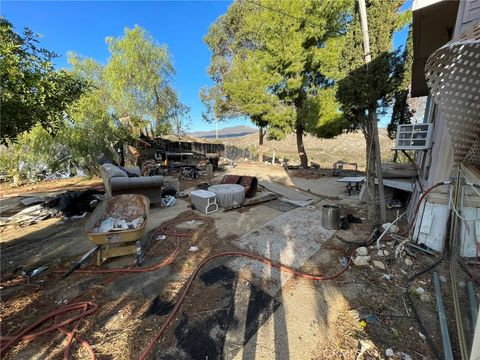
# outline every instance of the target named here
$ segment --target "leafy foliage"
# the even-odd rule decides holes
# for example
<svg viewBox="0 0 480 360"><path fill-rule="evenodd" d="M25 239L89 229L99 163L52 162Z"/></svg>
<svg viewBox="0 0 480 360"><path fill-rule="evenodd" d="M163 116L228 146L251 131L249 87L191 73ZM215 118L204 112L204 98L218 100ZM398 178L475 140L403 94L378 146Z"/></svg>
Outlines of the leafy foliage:
<svg viewBox="0 0 480 360"><path fill-rule="evenodd" d="M146 121L154 121L156 133L160 135L170 131L172 126L170 122L175 116L178 121L179 110L185 113L186 107L181 104L175 91L170 84L175 72L170 60L170 56L166 45L160 45L140 27L136 26L132 29L126 28L124 37L116 39L109 36L106 40L111 56L105 68L104 77L109 86L111 105L119 116L128 116L132 119L140 119Z"/></svg>
<svg viewBox="0 0 480 360"><path fill-rule="evenodd" d="M394 103L392 109L392 114L390 122L387 127L388 136L393 140L396 136L396 132L398 124L410 124L415 111L410 106L408 102L409 98L410 81L412 74L413 52L413 47L412 28L410 27L406 44L401 59L401 64L400 75L401 79L400 84L393 96Z"/></svg>
<svg viewBox="0 0 480 360"><path fill-rule="evenodd" d="M159 46L142 28L126 29L124 37L117 39L107 38L112 57L105 66L90 58L84 58L72 53L68 55L72 69L68 71L55 71L50 61L54 55L46 50L35 48L36 39L28 31L28 47L22 41L26 40L18 36L14 39L27 48L28 59L21 66L10 66L5 76L17 79L24 70L29 77L29 70L43 84L45 80L56 79L50 84L62 97L58 99L45 94L40 105L35 98L25 106L37 107L43 105L49 109L36 108L37 113L24 112L21 106L10 109L17 124L13 131L10 127L4 140L8 147L0 148L0 163L3 169L16 179L35 178L36 174L43 171L51 172L79 168L92 172L98 171L97 158L102 154L113 160L119 160L114 146L137 138L143 129L154 122L157 133L169 132L173 127L179 131L184 129L184 119L188 116L189 108L180 102L170 82L174 73L166 46ZM2 91L2 100L6 96L26 98L26 93L21 93L23 87L17 88L10 86L9 92ZM20 59L13 56L2 57L2 64ZM28 91L43 93L45 88L28 88ZM8 138L15 130L17 138L15 142ZM5 111L2 103L2 128L3 132ZM73 92L75 83L81 87L81 91ZM24 123L16 121L21 117L27 118ZM8 32L2 24L2 36ZM55 127L55 137L49 133ZM2 70L2 87L5 82Z"/></svg>
<svg viewBox="0 0 480 360"><path fill-rule="evenodd" d="M1 108L0 120L1 126L1 142L5 144L8 139L15 140L18 135L25 131L29 130L37 124L52 133L56 132L63 122L67 108L76 102L87 89L88 83L65 71L56 71L53 66L52 61L57 55L51 51L38 47L38 37L30 29L26 28L21 36L13 30L13 25L3 17L0 17L0 70L1 68L0 79L1 92L0 96Z"/></svg>
<svg viewBox="0 0 480 360"><path fill-rule="evenodd" d="M352 19L348 27L341 58L340 69L346 75L338 84L337 97L341 104L341 108L345 117L353 127L361 129L365 131L367 126L367 115L369 107L375 107L375 111L384 112L391 103L392 96L403 80L402 61L397 51L392 51L392 44L393 34L404 22L406 17L398 12L405 0L384 1L372 0L367 2L367 13L370 42L370 49L372 60L368 66L365 65L362 35L358 11L354 12Z"/></svg>
<svg viewBox="0 0 480 360"><path fill-rule="evenodd" d="M330 137L338 134L343 126L337 125L341 120L335 96L335 82L339 73L335 69L340 56L336 41L340 41L348 16L348 7L351 1L322 1L306 0L290 2L284 1L263 0L254 2L240 0L233 3L226 14L219 18L211 27L205 39L212 52L212 58L208 73L214 82L214 86L202 90L201 96L214 118L226 119L244 115L269 126L270 136L281 137L293 131L297 131L302 165L307 165L307 159L303 149L303 133L308 132L319 137Z"/></svg>

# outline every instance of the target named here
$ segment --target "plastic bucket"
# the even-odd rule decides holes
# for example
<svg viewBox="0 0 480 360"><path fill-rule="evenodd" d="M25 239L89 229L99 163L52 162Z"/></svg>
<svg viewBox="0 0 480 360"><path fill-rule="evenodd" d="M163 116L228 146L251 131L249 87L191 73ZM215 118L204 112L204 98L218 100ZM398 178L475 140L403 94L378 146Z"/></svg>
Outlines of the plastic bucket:
<svg viewBox="0 0 480 360"><path fill-rule="evenodd" d="M341 211L339 206L335 205L329 205L323 205L322 208L322 226L327 229L332 230L337 230L339 229L340 221L340 215Z"/></svg>

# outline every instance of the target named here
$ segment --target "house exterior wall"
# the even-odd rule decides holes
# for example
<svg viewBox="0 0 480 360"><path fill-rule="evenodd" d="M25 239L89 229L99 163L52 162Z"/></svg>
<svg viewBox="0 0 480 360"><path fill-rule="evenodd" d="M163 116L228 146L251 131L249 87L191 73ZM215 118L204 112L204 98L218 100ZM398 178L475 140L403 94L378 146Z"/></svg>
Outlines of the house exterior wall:
<svg viewBox="0 0 480 360"><path fill-rule="evenodd" d="M420 166L422 170L421 179L425 189L438 182L449 179L452 174L454 163L454 155L451 137L444 123L441 110L437 107L431 99L430 101L435 110L430 112L430 117L425 121L434 123L434 128L432 136L432 148L426 154ZM453 36L456 36L462 33L474 24L480 21L480 0L462 0L459 4L455 29ZM442 188L438 188L437 192L441 192Z"/></svg>

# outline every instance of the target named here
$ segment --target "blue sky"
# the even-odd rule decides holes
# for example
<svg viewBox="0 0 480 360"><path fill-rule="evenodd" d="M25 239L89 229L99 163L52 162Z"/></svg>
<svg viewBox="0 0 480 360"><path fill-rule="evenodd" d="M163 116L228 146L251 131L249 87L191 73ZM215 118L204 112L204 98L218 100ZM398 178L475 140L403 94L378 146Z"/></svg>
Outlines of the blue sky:
<svg viewBox="0 0 480 360"><path fill-rule="evenodd" d="M204 107L199 98L199 92L202 87L211 83L206 73L210 58L210 51L203 41L203 37L217 17L226 12L231 1L138 1L134 2L90 1L2 1L0 11L2 15L12 22L18 33L26 26L30 27L34 32L43 35L40 45L61 55L56 62L57 67L68 67L66 53L72 51L81 55L94 58L99 62L106 63L109 55L105 40L107 36L122 37L124 28L138 25L144 28L160 43L168 45L176 71L175 86L183 102L191 107L192 131L215 129L215 125L203 122L201 116ZM394 42L395 47L402 45L406 38L406 30L395 35ZM248 120L229 121L225 126L231 126L243 124L249 125ZM404 7L411 8L411 0Z"/></svg>

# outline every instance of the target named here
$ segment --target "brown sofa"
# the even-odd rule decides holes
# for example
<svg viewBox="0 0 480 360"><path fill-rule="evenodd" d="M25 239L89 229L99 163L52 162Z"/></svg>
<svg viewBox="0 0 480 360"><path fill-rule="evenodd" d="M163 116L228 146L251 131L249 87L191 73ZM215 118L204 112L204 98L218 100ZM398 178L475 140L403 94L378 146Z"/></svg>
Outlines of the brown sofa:
<svg viewBox="0 0 480 360"><path fill-rule="evenodd" d="M126 171L138 175L138 177L129 177L126 173L116 166L112 164L103 164L101 167L101 174L107 196L111 197L112 196L122 194L141 194L147 196L150 200L151 203L158 203L162 201L161 191L164 181L163 176L141 176L141 172L139 167L128 167Z"/></svg>

